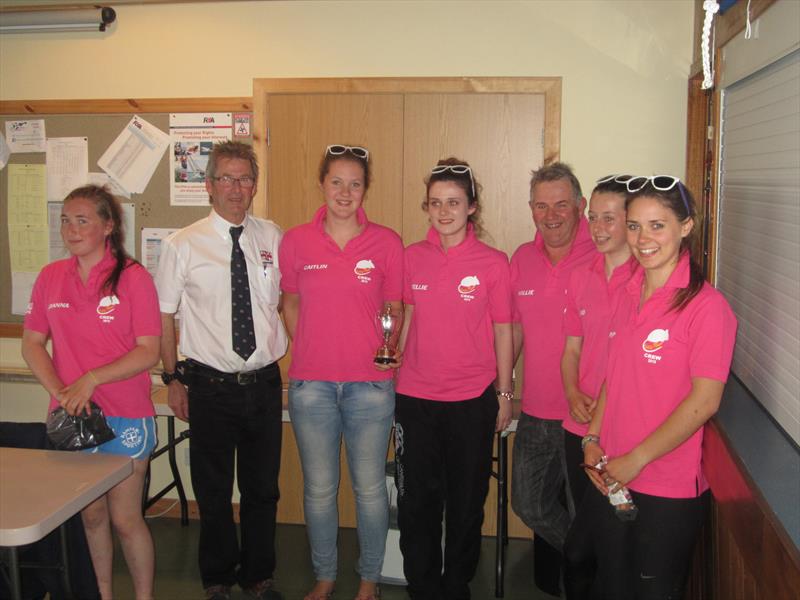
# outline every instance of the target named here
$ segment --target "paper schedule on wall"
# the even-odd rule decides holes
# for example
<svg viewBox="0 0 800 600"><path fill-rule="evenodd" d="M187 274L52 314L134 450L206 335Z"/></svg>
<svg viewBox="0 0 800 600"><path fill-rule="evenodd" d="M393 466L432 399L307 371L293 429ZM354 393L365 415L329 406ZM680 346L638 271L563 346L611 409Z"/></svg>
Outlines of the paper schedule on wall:
<svg viewBox="0 0 800 600"><path fill-rule="evenodd" d="M140 117L135 115L98 161L98 165L112 177L118 181L123 188L133 193L142 193L149 182L162 156L169 145L169 136L165 133Z"/></svg>

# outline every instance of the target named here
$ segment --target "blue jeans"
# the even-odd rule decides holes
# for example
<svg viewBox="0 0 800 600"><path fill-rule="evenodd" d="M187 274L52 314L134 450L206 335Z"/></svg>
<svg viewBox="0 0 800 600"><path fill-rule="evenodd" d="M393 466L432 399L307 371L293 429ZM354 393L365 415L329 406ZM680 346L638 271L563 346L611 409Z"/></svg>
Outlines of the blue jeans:
<svg viewBox="0 0 800 600"><path fill-rule="evenodd" d="M300 455L304 479L304 512L316 580L335 581L337 572L337 545L338 523L337 495L340 477L339 458L342 434L345 442L346 454L356 501L357 528L360 548L358 571L363 580L378 581L382 569L388 525L388 499L385 470L387 450L395 403L393 381L345 382L290 380L289 393L289 411Z"/></svg>

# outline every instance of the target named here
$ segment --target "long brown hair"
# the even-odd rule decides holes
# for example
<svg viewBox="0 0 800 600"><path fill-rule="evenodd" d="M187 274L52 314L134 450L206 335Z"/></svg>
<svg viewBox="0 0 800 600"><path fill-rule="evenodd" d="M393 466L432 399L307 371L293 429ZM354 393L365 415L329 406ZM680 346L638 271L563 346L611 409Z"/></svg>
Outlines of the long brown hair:
<svg viewBox="0 0 800 600"><path fill-rule="evenodd" d="M124 245L125 235L122 220L122 209L118 200L104 187L93 185L87 185L76 189L69 193L64 200L64 204L74 199L84 199L93 203L98 217L104 221L112 223L112 229L107 238L107 242L115 259L115 266L101 286L101 291L115 295L123 270L132 264L138 263L127 254Z"/></svg>

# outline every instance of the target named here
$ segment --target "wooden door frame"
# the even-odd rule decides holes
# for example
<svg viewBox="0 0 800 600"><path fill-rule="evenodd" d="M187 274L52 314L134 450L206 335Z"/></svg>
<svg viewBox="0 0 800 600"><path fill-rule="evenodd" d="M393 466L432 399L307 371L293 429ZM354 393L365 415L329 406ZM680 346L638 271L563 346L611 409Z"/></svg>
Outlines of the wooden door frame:
<svg viewBox="0 0 800 600"><path fill-rule="evenodd" d="M270 94L437 94L542 94L545 99L544 132L544 163L560 159L562 77L438 77L402 78L259 78L253 79L253 144L261 166L257 192L253 202L253 212L256 216L265 217L269 216L267 195L268 183L267 167L269 158L268 135L268 103Z"/></svg>

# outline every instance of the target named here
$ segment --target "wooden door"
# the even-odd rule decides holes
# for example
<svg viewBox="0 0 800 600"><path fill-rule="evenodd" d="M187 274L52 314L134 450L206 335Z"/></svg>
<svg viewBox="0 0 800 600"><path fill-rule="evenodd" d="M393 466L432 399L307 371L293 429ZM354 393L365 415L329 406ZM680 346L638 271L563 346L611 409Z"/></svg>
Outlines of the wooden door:
<svg viewBox="0 0 800 600"><path fill-rule="evenodd" d="M318 166L327 146L331 144L360 145L369 149L372 180L364 206L371 220L399 231L402 226L403 96L398 94L322 94L284 95L276 94L269 97L267 112L269 139L267 151L267 178L268 216L285 230L296 225L307 222L322 203L322 197L318 185Z"/></svg>
<svg viewBox="0 0 800 600"><path fill-rule="evenodd" d="M531 94L408 94L405 102L403 204L404 209L402 235L406 244L423 239L428 228L427 218L420 206L425 197L424 179L439 159L454 156L467 161L472 167L474 176L481 185L481 219L484 231L483 241L511 255L520 244L532 238L534 229L528 204L530 171L542 165L544 130L544 96Z"/></svg>

